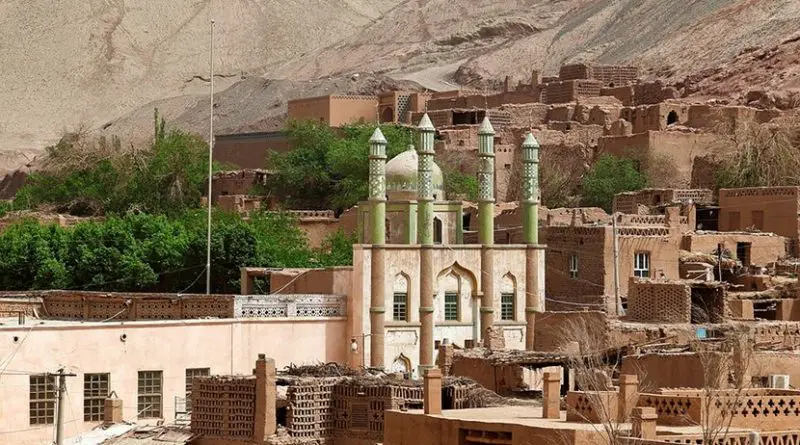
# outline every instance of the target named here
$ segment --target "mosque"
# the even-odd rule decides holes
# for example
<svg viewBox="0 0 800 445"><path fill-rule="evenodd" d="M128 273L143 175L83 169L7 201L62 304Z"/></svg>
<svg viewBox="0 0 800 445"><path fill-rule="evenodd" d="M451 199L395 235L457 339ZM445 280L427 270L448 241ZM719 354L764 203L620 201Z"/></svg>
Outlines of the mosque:
<svg viewBox="0 0 800 445"><path fill-rule="evenodd" d="M386 140L378 127L370 139L369 172L369 199L358 207L358 244L354 245L353 272L348 306L348 320L352 351L363 349L363 354L351 354L351 365L366 365L407 372L434 366L434 341L447 341L462 347L468 339L488 343L489 336L502 330L508 348L533 350L534 313L544 311L544 246L538 243L538 143L529 132L523 144L523 190L521 203L525 245L494 245L494 129L486 117L479 128L479 245L463 244L462 205L460 201L446 201L443 172L434 161L434 127L426 113L418 125L418 149L412 147L386 162Z"/></svg>

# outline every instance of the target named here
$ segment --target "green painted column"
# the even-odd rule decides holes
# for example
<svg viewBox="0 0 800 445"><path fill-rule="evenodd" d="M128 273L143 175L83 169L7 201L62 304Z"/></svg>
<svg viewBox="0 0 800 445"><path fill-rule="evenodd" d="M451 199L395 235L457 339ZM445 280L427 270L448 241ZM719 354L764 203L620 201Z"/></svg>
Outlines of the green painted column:
<svg viewBox="0 0 800 445"><path fill-rule="evenodd" d="M538 209L540 201L538 170L540 145L531 133L528 133L522 145L523 165L523 179L522 200L521 204L523 220L523 233L525 244L538 244Z"/></svg>
<svg viewBox="0 0 800 445"><path fill-rule="evenodd" d="M418 170L418 225L417 229L420 248L420 303L419 310L420 326L419 365L421 376L425 369L434 366L433 356L434 338L434 293L433 246L433 183L434 141L435 130L429 117L426 112L419 123Z"/></svg>
<svg viewBox="0 0 800 445"><path fill-rule="evenodd" d="M386 194L385 171L387 142L379 127L377 127L370 140L369 169L369 195L371 226L370 297L370 365L375 368L384 368L385 322L385 300L386 300L384 267L385 263L385 230Z"/></svg>
<svg viewBox="0 0 800 445"><path fill-rule="evenodd" d="M526 298L525 303L526 333L525 338L526 350L532 351L536 348L534 339L536 313L544 309L539 293L539 273L543 258L544 251L538 244L538 209L540 198L538 179L539 145L531 133L528 133L522 145L523 165L523 184L520 204L522 209L523 237L526 244L526 274L525 278Z"/></svg>
<svg viewBox="0 0 800 445"><path fill-rule="evenodd" d="M419 244L424 245L433 245L433 184L434 140L435 130L430 119L426 113L422 118L418 128L419 134L418 157L418 223L417 227L418 239Z"/></svg>
<svg viewBox="0 0 800 445"><path fill-rule="evenodd" d="M494 138L495 132L488 118L486 116L478 130L479 153L478 183L479 189L478 203L479 219L479 241L482 246L481 251L481 289L480 328L483 345L488 347L491 327L492 329L494 323L495 291L494 252L494 156Z"/></svg>
<svg viewBox="0 0 800 445"><path fill-rule="evenodd" d="M371 236L370 240L372 245L381 245L385 244L386 189L385 174L386 156L386 149L387 141L379 128L376 128L370 140L369 169L369 195L368 200L370 205L371 231Z"/></svg>
<svg viewBox="0 0 800 445"><path fill-rule="evenodd" d="M495 132L488 118L486 116L478 130L479 148L478 156L479 160L478 180L479 192L478 202L479 218L479 242L483 245L494 245L494 182L494 138Z"/></svg>

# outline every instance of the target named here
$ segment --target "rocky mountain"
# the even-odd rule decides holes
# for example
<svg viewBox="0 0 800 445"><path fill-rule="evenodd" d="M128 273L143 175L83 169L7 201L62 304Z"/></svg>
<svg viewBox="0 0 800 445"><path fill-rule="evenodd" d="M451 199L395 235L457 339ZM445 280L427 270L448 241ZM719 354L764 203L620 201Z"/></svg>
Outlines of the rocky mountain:
<svg viewBox="0 0 800 445"><path fill-rule="evenodd" d="M23 163L67 129L83 126L135 139L150 127L154 105L179 126L202 133L207 117L210 18L216 19L215 54L219 132L277 129L289 98L337 92L370 93L407 79L432 90L452 89L454 84L488 88L507 75L523 80L535 69L553 75L561 64L578 61L638 64L649 77L660 77L687 87L686 93L727 96L744 100L748 90L759 87L769 90L798 88L797 47L800 2L793 0L684 0L662 1L622 0L506 0L497 2L466 0L224 0L188 0L156 1L92 0L82 1L6 0L0 3L0 86L0 102L6 106L0 121L0 170Z"/></svg>

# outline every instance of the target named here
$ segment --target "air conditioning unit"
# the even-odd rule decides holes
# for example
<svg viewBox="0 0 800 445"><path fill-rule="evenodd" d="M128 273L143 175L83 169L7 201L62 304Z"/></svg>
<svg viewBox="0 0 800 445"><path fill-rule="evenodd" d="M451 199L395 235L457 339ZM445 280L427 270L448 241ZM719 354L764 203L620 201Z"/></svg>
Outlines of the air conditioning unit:
<svg viewBox="0 0 800 445"><path fill-rule="evenodd" d="M769 387L777 389L790 389L790 375L769 375Z"/></svg>

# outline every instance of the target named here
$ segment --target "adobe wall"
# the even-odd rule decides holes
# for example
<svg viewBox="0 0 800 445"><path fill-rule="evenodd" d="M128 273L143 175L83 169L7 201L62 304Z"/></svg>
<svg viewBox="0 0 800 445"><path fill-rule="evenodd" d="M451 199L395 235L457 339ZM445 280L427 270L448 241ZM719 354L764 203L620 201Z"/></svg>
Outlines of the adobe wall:
<svg viewBox="0 0 800 445"><path fill-rule="evenodd" d="M287 102L287 120L310 120L327 123L330 123L331 101L331 96L314 97L291 100ZM377 98L375 98L376 102L377 105Z"/></svg>
<svg viewBox="0 0 800 445"><path fill-rule="evenodd" d="M564 65L559 69L559 79L564 80L587 79L592 79L600 81L604 86L613 87L637 82L640 72L639 68L634 66L606 65L591 65L580 63L576 64Z"/></svg>
<svg viewBox="0 0 800 445"><path fill-rule="evenodd" d="M661 80L657 80L652 82L642 82L634 85L634 101L635 105L656 104L671 99L677 99L680 97L680 93L673 87L665 86Z"/></svg>
<svg viewBox="0 0 800 445"><path fill-rule="evenodd" d="M215 137L213 160L220 163L228 164L241 169L259 169L270 168L269 157L270 152L285 153L291 149L291 142L289 138L278 132L273 133L267 133L220 135Z"/></svg>
<svg viewBox="0 0 800 445"><path fill-rule="evenodd" d="M554 300L567 300L572 301L575 296L587 296L608 295L611 281L606 281L608 274L606 265L610 264L611 250L607 248L610 241L611 227L548 227L544 234L543 241L548 247L546 258L546 294ZM576 255L578 259L578 272L576 278L570 278L569 260L572 255Z"/></svg>
<svg viewBox="0 0 800 445"><path fill-rule="evenodd" d="M629 291L627 294L628 304L627 318L632 321L645 322L680 323L689 323L691 319L691 313L692 307L690 286L686 283L674 282L662 282L631 280Z"/></svg>
<svg viewBox="0 0 800 445"><path fill-rule="evenodd" d="M374 96L337 95L330 98L330 111L328 123L333 127L337 127L350 124L361 123L373 123L378 121L377 108L378 98Z"/></svg>
<svg viewBox="0 0 800 445"><path fill-rule="evenodd" d="M327 237L337 232L340 227L338 218L299 218L297 222L299 228L305 235L308 241L308 246L315 249L322 247Z"/></svg>
<svg viewBox="0 0 800 445"><path fill-rule="evenodd" d="M637 214L641 205L648 207L672 203L688 204L690 201L697 205L704 204L708 205L713 203L713 192L709 189L657 189L650 188L637 191L619 193L614 196L613 207L613 212L620 212L626 214Z"/></svg>
<svg viewBox="0 0 800 445"><path fill-rule="evenodd" d="M619 261L619 273L620 279L619 290L622 297L628 294L629 277L633 277L634 254L645 251L650 253L650 278L657 278L662 276L666 279L676 280L680 278L679 271L679 241L668 234L669 230L665 228L647 228L632 227L618 229ZM613 284L613 268L606 268L605 283ZM613 288L605 295L613 295ZM606 251L611 252L610 248Z"/></svg>
<svg viewBox="0 0 800 445"><path fill-rule="evenodd" d="M786 237L730 232L716 232L714 233L692 233L686 234L682 237L681 248L692 252L715 253L720 242L735 255L737 243L751 243L750 254L750 264L765 266L776 261L781 258L786 257L788 241Z"/></svg>
<svg viewBox="0 0 800 445"><path fill-rule="evenodd" d="M628 355L623 358L621 369L621 374L629 374L634 373L640 375L640 388L702 388L704 384L703 364L696 353L654 353L642 355ZM749 359L749 364L744 381L749 385L753 377L776 375L790 375L790 385L796 386L800 379L800 354L793 352L761 351L754 351Z"/></svg>
<svg viewBox="0 0 800 445"><path fill-rule="evenodd" d="M499 109L509 113L510 121L509 125L515 127L528 127L546 124L549 107L546 104L534 103L528 104L503 104Z"/></svg>
<svg viewBox="0 0 800 445"><path fill-rule="evenodd" d="M559 104L573 102L581 97L599 96L602 82L595 80L568 80L564 81L552 82L544 85L543 102L547 104Z"/></svg>
<svg viewBox="0 0 800 445"><path fill-rule="evenodd" d="M562 429L556 426L562 422L553 421L557 425L532 426L511 421L495 411L496 417L472 421L440 416L428 416L419 411L406 412L393 410L384 414L385 429L383 445L459 445L465 443L464 438L465 433L471 433L480 436L484 431L505 439L496 439L495 443L512 445L557 443L561 445L600 445L604 442L599 431L591 430Z"/></svg>
<svg viewBox="0 0 800 445"><path fill-rule="evenodd" d="M349 295L351 288L353 267L349 266L341 266L322 269L300 269L272 272L270 276L270 292L285 294L322 294Z"/></svg>
<svg viewBox="0 0 800 445"><path fill-rule="evenodd" d="M719 231L726 231L742 230L757 225L761 225L758 229L780 235L794 240L798 240L798 201L800 197L800 187L758 187L756 188L732 189L720 189L719 194L720 211L719 220ZM763 225L754 220L754 215L759 220L763 221ZM797 255L796 247L793 247L792 254Z"/></svg>
<svg viewBox="0 0 800 445"><path fill-rule="evenodd" d="M567 311L563 312L537 312L535 316L534 343L534 350L544 352L559 352L565 345L565 332L573 326L585 327L586 331L603 337L603 341L607 342L608 327L606 314L599 311Z"/></svg>
<svg viewBox="0 0 800 445"><path fill-rule="evenodd" d="M257 380L255 375L247 376L220 376L196 377L192 383L192 393L191 432L206 436L217 436L221 438L236 438L253 437L256 423L265 419L257 419Z"/></svg>
<svg viewBox="0 0 800 445"><path fill-rule="evenodd" d="M624 85L620 86L610 87L605 87L601 88L600 96L610 96L614 97L620 101L623 105L627 106L631 106L635 105L634 98L635 95L634 90L635 92L634 86L630 85Z"/></svg>

